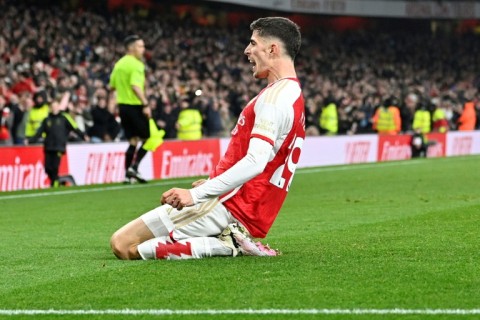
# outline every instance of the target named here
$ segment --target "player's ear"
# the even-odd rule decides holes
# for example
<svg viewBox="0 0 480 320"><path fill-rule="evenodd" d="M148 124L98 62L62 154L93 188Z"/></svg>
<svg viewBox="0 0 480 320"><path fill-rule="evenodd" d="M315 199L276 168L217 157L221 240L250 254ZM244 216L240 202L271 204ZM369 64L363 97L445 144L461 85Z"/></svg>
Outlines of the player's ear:
<svg viewBox="0 0 480 320"><path fill-rule="evenodd" d="M274 42L272 42L269 49L269 54L274 55L279 55L280 53L280 47L278 43Z"/></svg>

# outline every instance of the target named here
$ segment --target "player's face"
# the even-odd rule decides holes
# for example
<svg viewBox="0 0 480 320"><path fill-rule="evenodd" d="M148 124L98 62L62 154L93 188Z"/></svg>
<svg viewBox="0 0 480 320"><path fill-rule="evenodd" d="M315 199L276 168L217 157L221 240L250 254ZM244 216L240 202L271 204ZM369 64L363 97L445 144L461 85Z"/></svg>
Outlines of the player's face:
<svg viewBox="0 0 480 320"><path fill-rule="evenodd" d="M132 52L135 57L139 59L143 58L145 47L144 41L140 39L140 40L135 41L132 46Z"/></svg>
<svg viewBox="0 0 480 320"><path fill-rule="evenodd" d="M53 101L50 106L51 110L51 111L53 114L57 114L61 111L63 111L60 108L60 103L57 101Z"/></svg>
<svg viewBox="0 0 480 320"><path fill-rule="evenodd" d="M246 48L244 52L246 54L249 61L252 65L252 71L255 78L267 78L269 74L271 66L270 65L271 46L270 42L266 39L259 36L258 31L254 30L252 34L249 45Z"/></svg>

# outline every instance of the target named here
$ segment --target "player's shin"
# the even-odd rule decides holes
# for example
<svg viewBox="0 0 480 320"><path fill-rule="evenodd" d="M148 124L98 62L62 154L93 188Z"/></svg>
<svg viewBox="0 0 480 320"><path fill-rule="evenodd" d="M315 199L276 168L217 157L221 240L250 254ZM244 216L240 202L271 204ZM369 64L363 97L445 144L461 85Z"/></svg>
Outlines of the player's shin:
<svg viewBox="0 0 480 320"><path fill-rule="evenodd" d="M143 260L156 259L166 259L170 260L189 259L197 259L215 256L233 256L233 250L227 247L218 239L211 237L200 237L181 240L173 242L169 237L159 237L146 241L138 246L138 251Z"/></svg>

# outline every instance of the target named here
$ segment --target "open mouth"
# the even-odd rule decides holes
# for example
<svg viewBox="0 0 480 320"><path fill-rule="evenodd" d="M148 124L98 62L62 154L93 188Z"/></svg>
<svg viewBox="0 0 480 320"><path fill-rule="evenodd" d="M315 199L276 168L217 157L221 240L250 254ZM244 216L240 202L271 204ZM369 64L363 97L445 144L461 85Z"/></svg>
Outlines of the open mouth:
<svg viewBox="0 0 480 320"><path fill-rule="evenodd" d="M256 65L256 62L252 59L248 59L251 65L252 65L252 69L255 69Z"/></svg>

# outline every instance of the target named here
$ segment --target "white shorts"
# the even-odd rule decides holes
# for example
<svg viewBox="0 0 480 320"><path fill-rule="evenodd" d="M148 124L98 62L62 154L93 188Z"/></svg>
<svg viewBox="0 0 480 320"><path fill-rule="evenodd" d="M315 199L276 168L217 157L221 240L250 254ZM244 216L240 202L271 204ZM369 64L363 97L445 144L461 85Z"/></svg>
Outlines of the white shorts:
<svg viewBox="0 0 480 320"><path fill-rule="evenodd" d="M152 210L144 214L140 217L151 231L155 237L159 237L166 236L170 237L174 240L180 240L195 237L202 237L217 236L231 223L238 222L217 198L205 202L191 207L186 207L181 210L175 209L169 205L163 205Z"/></svg>

